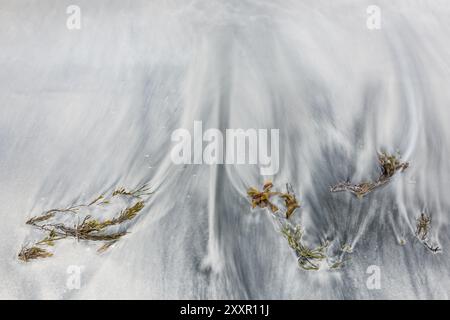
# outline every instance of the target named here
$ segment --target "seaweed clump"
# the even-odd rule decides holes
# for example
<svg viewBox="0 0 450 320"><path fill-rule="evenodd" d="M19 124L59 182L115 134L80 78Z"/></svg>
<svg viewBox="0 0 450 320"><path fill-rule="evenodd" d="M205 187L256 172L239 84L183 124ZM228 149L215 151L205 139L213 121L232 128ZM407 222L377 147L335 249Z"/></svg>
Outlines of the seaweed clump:
<svg viewBox="0 0 450 320"><path fill-rule="evenodd" d="M300 206L292 190L292 187L288 184L286 184L286 192L276 192L272 191L273 183L269 181L264 184L262 192L251 186L247 191L248 196L251 198L252 204L252 208L260 207L261 208L270 208L271 212L275 213L279 211L279 208L271 200L272 197L278 196L284 200L284 204L286 209L285 212L286 219L289 219L297 208L301 207Z"/></svg>
<svg viewBox="0 0 450 320"><path fill-rule="evenodd" d="M33 247L23 247L19 253L18 256L19 259L25 262L29 262L28 261L33 259L44 258L53 256L53 254L42 248L35 246L31 246Z"/></svg>
<svg viewBox="0 0 450 320"><path fill-rule="evenodd" d="M274 213L278 211L278 207L271 202L270 199L271 197L279 194L279 192L273 192L270 190L274 187L273 186L272 182L269 181L264 184L262 192L253 187L250 187L247 191L248 196L251 198L252 204L252 208L261 207L259 208L264 208L269 207L273 214Z"/></svg>
<svg viewBox="0 0 450 320"><path fill-rule="evenodd" d="M62 209L51 209L37 216L32 217L25 223L44 234L44 237L34 243L34 244L22 247L18 255L19 259L25 262L36 259L50 257L54 254L48 251L49 248L54 246L57 241L73 238L78 241L103 242L103 244L97 251L100 253L105 251L124 236L127 234L125 223L134 219L145 206L144 196L145 197L151 194L148 187L145 185L133 190L128 190L124 188L115 189L109 196L101 195L97 197L92 201L86 204L75 205ZM102 219L93 215L92 212L102 209L108 211L115 210L114 206L115 202L126 207L122 209L110 219Z"/></svg>
<svg viewBox="0 0 450 320"><path fill-rule="evenodd" d="M247 190L247 194L250 198L252 204L252 208L258 207L268 209L280 227L280 232L287 241L289 246L294 252L297 258L299 267L304 270L312 270L316 271L320 269L323 262L327 262L329 269L338 269L343 263L342 258L332 263L326 252L329 245L328 241L318 247L312 248L305 244L303 239L304 232L299 224L294 223L292 217L294 212L301 207L290 184L286 184L286 192L272 191L273 186L272 182L266 182L263 187L262 191L252 187ZM283 204L279 207L272 202L278 200Z"/></svg>
<svg viewBox="0 0 450 320"><path fill-rule="evenodd" d="M402 162L399 157L383 152L378 154L378 162L380 171L380 175L375 181L363 182L358 184L354 184L348 181L338 183L330 188L330 192L338 192L347 191L355 195L359 198L363 197L369 193L385 185L390 182L392 177L398 172L402 172L408 168L409 164L408 162Z"/></svg>

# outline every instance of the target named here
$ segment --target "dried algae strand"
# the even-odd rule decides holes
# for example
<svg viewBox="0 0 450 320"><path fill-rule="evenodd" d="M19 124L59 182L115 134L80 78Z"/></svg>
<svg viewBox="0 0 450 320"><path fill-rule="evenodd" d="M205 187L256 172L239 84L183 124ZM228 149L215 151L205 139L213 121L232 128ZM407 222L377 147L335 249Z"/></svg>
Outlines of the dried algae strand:
<svg viewBox="0 0 450 320"><path fill-rule="evenodd" d="M97 251L98 253L102 253L106 251L115 244L118 240L113 240L108 242L107 242L102 245Z"/></svg>
<svg viewBox="0 0 450 320"><path fill-rule="evenodd" d="M62 209L53 209L46 211L40 215L30 218L26 223L45 235L41 240L37 241L31 246L24 246L19 253L18 258L23 261L27 262L34 259L51 257L54 254L46 250L54 246L57 241L71 238L80 241L105 242L97 251L101 253L104 252L125 235L127 234L125 223L134 219L145 206L144 198L151 194L147 185L144 185L131 191L121 187L116 189L108 196L102 194L87 204L82 204ZM112 213L116 209L112 207L112 202L119 201L119 197L125 207L116 214L111 219L100 219L100 217L95 217L90 211L97 210L100 208ZM84 215L80 223L79 220ZM75 218L77 221L73 222Z"/></svg>
<svg viewBox="0 0 450 320"><path fill-rule="evenodd" d="M145 184L144 185L135 189L129 190L126 189L122 187L118 188L113 191L112 196L122 195L127 196L138 198L140 198L144 196L147 196L152 194L149 187Z"/></svg>
<svg viewBox="0 0 450 320"><path fill-rule="evenodd" d="M354 184L348 181L339 183L331 187L330 190L332 192L339 192L346 191L351 193L355 195L359 198L361 198L378 188L379 188L390 182L392 177L398 172L402 172L408 168L409 164L408 162L402 162L399 156L391 155L385 152L383 152L378 154L378 162L380 170L380 176L374 181L367 182L363 182L358 184Z"/></svg>
<svg viewBox="0 0 450 320"><path fill-rule="evenodd" d="M247 194L251 200L252 208L258 207L268 209L273 215L280 228L281 233L287 241L290 248L294 250L300 268L304 270L312 270L316 271L320 269L323 262L327 264L330 269L336 269L341 267L344 262L342 259L332 262L326 253L328 246L327 242L315 248L310 248L304 243L302 239L304 232L300 225L293 223L291 218L300 205L290 184L286 184L286 192L276 191L272 191L274 185L269 181L264 184L262 192L256 188L252 187L247 190ZM280 207L276 206L272 201L280 200L279 202L284 203Z"/></svg>

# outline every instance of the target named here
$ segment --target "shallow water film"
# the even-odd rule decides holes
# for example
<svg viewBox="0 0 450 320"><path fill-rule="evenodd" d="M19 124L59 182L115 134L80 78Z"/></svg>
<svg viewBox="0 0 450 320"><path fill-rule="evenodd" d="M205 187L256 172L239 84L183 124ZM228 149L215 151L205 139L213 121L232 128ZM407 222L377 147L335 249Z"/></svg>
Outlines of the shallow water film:
<svg viewBox="0 0 450 320"><path fill-rule="evenodd" d="M450 157L450 5L449 1L281 0L191 0L187 1L101 0L56 1L0 0L0 298L9 299L448 299L450 291L449 221Z"/></svg>

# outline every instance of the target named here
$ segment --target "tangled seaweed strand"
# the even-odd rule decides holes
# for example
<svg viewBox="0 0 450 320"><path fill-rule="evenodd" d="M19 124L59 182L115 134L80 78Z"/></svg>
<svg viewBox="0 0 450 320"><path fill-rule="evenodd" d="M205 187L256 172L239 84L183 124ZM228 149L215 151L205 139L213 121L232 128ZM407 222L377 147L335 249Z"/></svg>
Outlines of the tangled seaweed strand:
<svg viewBox="0 0 450 320"><path fill-rule="evenodd" d="M434 253L437 253L441 251L441 248L438 246L433 246L430 242L428 236L432 221L430 216L425 214L426 213L421 213L420 217L417 219L416 224L416 230L415 234L416 236L423 245L429 250Z"/></svg>
<svg viewBox="0 0 450 320"><path fill-rule="evenodd" d="M321 261L327 258L326 254L325 252L328 246L328 243L325 244L313 249L308 248L307 246L302 243L302 239L303 233L300 225L294 226L290 224L287 224L282 227L281 232L287 240L290 247L295 251L298 261L299 267L305 270L319 270Z"/></svg>
<svg viewBox="0 0 450 320"><path fill-rule="evenodd" d="M384 152L378 154L378 161L381 173L377 180L370 182L363 182L358 184L354 184L348 181L339 183L331 187L330 190L332 192L338 192L347 191L355 195L359 198L361 198L378 188L379 188L390 182L392 177L398 172L402 172L408 168L409 164L408 162L401 162L395 155L391 155Z"/></svg>
<svg viewBox="0 0 450 320"><path fill-rule="evenodd" d="M32 245L23 247L19 253L18 258L23 261L27 262L34 259L51 257L54 254L41 247L50 247L54 246L56 242L64 239L73 238L77 240L106 242L97 251L101 253L105 251L109 248L127 233L126 231L116 231L112 232L109 228L113 226L119 226L135 218L144 207L145 203L142 198L151 194L146 184L136 189L130 190L123 188L115 189L108 198L103 194L99 196L89 203L73 206L63 209L52 209L30 219L25 223L43 232L47 235ZM135 203L120 211L116 216L111 219L107 219L102 221L94 218L90 215L86 215L80 224L70 225L63 223L51 222L50 220L58 215L68 215L79 214L81 210L110 204L110 201L116 197L124 197L127 199L134 199Z"/></svg>

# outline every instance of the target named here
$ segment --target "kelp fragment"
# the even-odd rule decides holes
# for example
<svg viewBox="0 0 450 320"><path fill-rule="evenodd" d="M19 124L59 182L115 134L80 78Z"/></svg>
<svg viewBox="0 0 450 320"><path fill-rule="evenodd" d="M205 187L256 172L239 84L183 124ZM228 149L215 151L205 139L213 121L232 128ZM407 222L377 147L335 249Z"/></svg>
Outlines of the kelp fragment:
<svg viewBox="0 0 450 320"><path fill-rule="evenodd" d="M87 204L83 204L69 207L64 209L53 209L45 212L40 215L30 218L26 223L35 229L45 233L45 236L31 246L22 248L18 256L20 260L27 262L33 259L52 257L52 253L43 248L53 247L57 241L72 238L78 241L105 242L98 250L98 252L104 252L113 244L123 237L127 232L123 230L123 224L134 219L145 206L145 202L142 198L151 194L148 187L145 185L136 189L129 191L124 188L115 189L108 197L102 194ZM120 196L126 205L124 209L120 210L113 218L107 219L102 219L94 217L89 211L100 207L104 208L111 204L112 200ZM83 219L74 223L67 222L67 218L77 219L84 214L85 215ZM63 221L58 221L59 217Z"/></svg>
<svg viewBox="0 0 450 320"><path fill-rule="evenodd" d="M401 162L397 156L383 152L378 154L378 160L380 171L380 175L375 181L369 182L363 182L358 184L354 184L348 181L339 183L331 187L330 190L332 192L338 192L347 191L355 195L359 198L361 198L378 188L390 182L392 177L398 172L402 172L408 168L409 164L408 162Z"/></svg>

